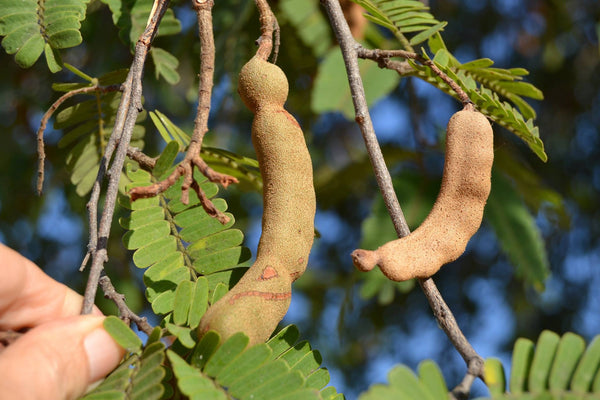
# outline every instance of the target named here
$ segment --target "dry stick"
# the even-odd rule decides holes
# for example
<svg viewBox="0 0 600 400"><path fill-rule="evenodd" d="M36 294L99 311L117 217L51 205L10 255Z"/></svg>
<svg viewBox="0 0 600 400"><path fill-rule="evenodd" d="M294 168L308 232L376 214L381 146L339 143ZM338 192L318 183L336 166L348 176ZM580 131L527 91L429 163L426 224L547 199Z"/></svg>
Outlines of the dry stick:
<svg viewBox="0 0 600 400"><path fill-rule="evenodd" d="M37 133L38 170L37 175L37 191L38 195L42 194L44 178L45 160L45 148L43 136L48 122L51 117L58 108L67 100L75 95L96 92L105 93L119 90L121 85L114 85L102 87L95 85L87 87L84 87L70 91L64 94L51 105L42 118Z"/></svg>
<svg viewBox="0 0 600 400"><path fill-rule="evenodd" d="M274 31L273 34L273 41L272 64L276 64L279 52L279 48L281 43L280 40L280 27L276 18L273 16Z"/></svg>
<svg viewBox="0 0 600 400"><path fill-rule="evenodd" d="M123 94L115 122L115 126L109 144L119 142L110 168L107 172L105 167L109 164L112 151L106 152L102 159L98 176L94 185L97 189L95 198L91 198L88 204L91 228L96 225L95 216L98 205L99 187L105 173L109 174L109 179L104 206L98 231L91 230L92 262L85 292L82 310L82 314L89 314L92 310L99 280L107 258L107 244L118 191L118 184L134 126L138 115L142 108L141 104L143 67L153 38L157 32L160 21L169 4L169 0L155 0L156 6L145 30L136 44L133 62L126 81L123 87Z"/></svg>
<svg viewBox="0 0 600 400"><path fill-rule="evenodd" d="M199 34L199 39L201 48L200 57L200 68L198 92L198 102L197 111L194 123L194 129L190 145L190 149L194 146L195 153L199 153L204 137L208 130L208 120L210 109L213 84L214 74L215 52L212 18L212 9L214 5L214 0L202 1L196 0L194 3L194 8L197 14L197 19Z"/></svg>
<svg viewBox="0 0 600 400"><path fill-rule="evenodd" d="M88 217L90 237L88 242L86 255L84 257L80 266L79 271L84 270L90 258L95 252L98 245L98 206L100 197L101 187L103 181L111 158L123 131L132 93L133 65L121 87L122 95L116 115L113 131L104 150L104 154L100 161L98 173L90 194L90 198L86 206L88 213Z"/></svg>
<svg viewBox="0 0 600 400"><path fill-rule="evenodd" d="M152 332L153 328L147 321L146 317L141 317L134 313L127 305L125 301L125 296L122 294L117 292L110 279L106 274L102 274L99 280L99 284L103 291L104 297L113 301L117 306L120 318L128 325L133 321L138 327L138 328L149 336Z"/></svg>
<svg viewBox="0 0 600 400"><path fill-rule="evenodd" d="M261 28L261 35L256 42L259 47L256 53L257 56L266 61L267 61L273 49L273 34L275 30L277 42L278 38L279 26L271 9L267 1L268 0L255 0L256 5L259 13L259 20ZM275 59L278 51L276 47Z"/></svg>
<svg viewBox="0 0 600 400"><path fill-rule="evenodd" d="M152 171L156 163L156 158L153 158L147 155L137 148L129 147L127 150L127 156L131 159L137 162L139 166L143 169L147 171Z"/></svg>
<svg viewBox="0 0 600 400"><path fill-rule="evenodd" d="M215 48L213 35L212 14L213 0L192 0L194 8L197 14L201 52L198 97L198 104L193 134L184 158L170 175L162 181L150 186L133 188L129 192L132 200L156 196L175 184L180 177L184 177L182 188L181 201L186 205L189 201L189 190L194 181L193 174L194 165L200 171L212 182L216 182L225 187L232 183L238 183L237 179L231 176L217 172L210 168L200 155L203 139L208 129L208 121L213 84L215 53ZM208 210L214 210L212 214L223 224L229 222L229 217L220 211L216 209L208 197L201 193L202 189L197 184L193 189L198 193L202 206Z"/></svg>
<svg viewBox="0 0 600 400"><path fill-rule="evenodd" d="M471 103L471 101L466 93L459 85L446 74L438 68L433 61L428 59L417 53L400 50L367 49L359 45L358 50L357 48L358 57L378 61L381 65L385 66L385 61L392 57L400 57L414 60L428 67L453 90L455 91L463 105Z"/></svg>
<svg viewBox="0 0 600 400"><path fill-rule="evenodd" d="M353 38L337 0L320 0L327 12L341 49L346 67L356 115L356 120L360 127L379 187L399 238L407 236L410 232L393 188L392 181L375 135L366 102L364 90L359 72L357 58L361 46ZM451 311L443 299L432 279L418 279L421 287L429 302L435 317L440 325L468 366L468 373L464 380L453 392L458 394L468 392L473 377L477 376L483 379L483 360L474 350L460 329Z"/></svg>

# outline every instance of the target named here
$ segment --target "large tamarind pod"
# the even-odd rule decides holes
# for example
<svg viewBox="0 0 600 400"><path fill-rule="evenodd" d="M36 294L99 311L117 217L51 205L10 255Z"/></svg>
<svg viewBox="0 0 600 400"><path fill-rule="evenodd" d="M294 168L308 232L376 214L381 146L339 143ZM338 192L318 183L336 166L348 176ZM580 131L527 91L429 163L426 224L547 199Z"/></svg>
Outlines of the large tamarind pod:
<svg viewBox="0 0 600 400"><path fill-rule="evenodd" d="M469 240L479 228L482 220L484 207L491 189L491 172L493 161L493 131L486 117L468 105L465 109L454 114L449 121L447 128L446 155L440 192L430 213L421 225L412 233L402 238L388 242L374 251L358 249L352 253L353 262L359 270L368 271L378 265L383 273L390 279L396 281L403 281L415 278L427 278L433 275L445 264L455 260L463 253Z"/></svg>
<svg viewBox="0 0 600 400"><path fill-rule="evenodd" d="M208 310L201 320L198 330L200 335L209 330L216 330L224 340L237 332L242 331L249 336L251 344L266 341L287 312L291 299L291 284L305 271L314 236L314 219L316 206L311 159L299 123L282 107L288 95L288 81L280 68L255 56L240 71L238 91L243 101L255 115L252 126L252 140L256 151L263 180L263 204L262 232L258 247L256 261L234 287Z"/></svg>

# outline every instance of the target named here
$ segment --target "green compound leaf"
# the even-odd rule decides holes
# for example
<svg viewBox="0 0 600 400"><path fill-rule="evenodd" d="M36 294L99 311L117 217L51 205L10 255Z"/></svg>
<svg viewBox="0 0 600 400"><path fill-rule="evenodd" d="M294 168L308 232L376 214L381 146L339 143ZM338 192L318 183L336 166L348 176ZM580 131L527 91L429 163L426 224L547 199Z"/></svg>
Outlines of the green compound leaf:
<svg viewBox="0 0 600 400"><path fill-rule="evenodd" d="M193 329L186 326L179 326L172 323L168 322L172 318L172 314L166 317L162 322L168 332L177 338L175 345L180 345L187 349L191 349L195 346L196 342L195 337L195 333Z"/></svg>
<svg viewBox="0 0 600 400"><path fill-rule="evenodd" d="M204 334L204 335L195 347L190 357L190 363L196 368L202 370L205 366L208 361L217 350L219 348L220 340L220 335L216 332L210 331Z"/></svg>
<svg viewBox="0 0 600 400"><path fill-rule="evenodd" d="M167 171L171 168L179 152L179 146L177 142L172 141L167 143L167 145L157 160L153 170L153 174L158 177L162 177L166 175Z"/></svg>
<svg viewBox="0 0 600 400"><path fill-rule="evenodd" d="M192 329L197 326L211 299L228 291L241 276L245 268L242 264L251 258L248 249L241 247L243 235L238 229L230 229L234 223L233 215L229 214L230 222L224 225L206 213L195 192L191 191L188 205L180 202L182 177L176 184L156 197L136 200L133 204L128 198L120 198L121 205L131 210L130 216L120 219L121 226L127 230L123 237L123 243L127 249L134 250L133 261L137 267L146 269L143 279L146 286L146 296L156 314L165 316L169 331L179 338L182 345L189 348L193 347ZM130 166L126 168L126 175L131 182L127 187L147 186L164 178L174 169L171 165L180 149L176 142L171 141L157 161L155 170L162 176L157 177L146 171ZM214 198L218 191L217 185L208 181L204 176L196 172L195 179L205 194L219 210L225 212L228 206L223 199Z"/></svg>
<svg viewBox="0 0 600 400"><path fill-rule="evenodd" d="M353 120L355 115L354 108L346 76L340 71L345 71L342 55L339 49L333 49L326 54L324 59L320 64L311 97L311 108L315 113L334 112L342 112L346 118ZM388 94L398 85L400 79L397 72L381 69L373 62L366 60L359 60L359 66L366 93L366 98L368 106L372 105L378 100Z"/></svg>
<svg viewBox="0 0 600 400"><path fill-rule="evenodd" d="M500 395L505 392L506 388L506 382L504 370L500 360L496 358L489 358L485 360L484 371L485 377L485 381L489 389L492 396Z"/></svg>
<svg viewBox="0 0 600 400"><path fill-rule="evenodd" d="M577 365L585 349L585 342L583 338L573 333L567 333L562 336L560 341L549 377L549 387L551 391L564 391L568 389L569 383Z"/></svg>
<svg viewBox="0 0 600 400"><path fill-rule="evenodd" d="M512 364L509 388L512 393L519 394L527 391L527 378L529 375L531 364L533 358L535 345L532 341L520 337L515 343L512 358Z"/></svg>
<svg viewBox="0 0 600 400"><path fill-rule="evenodd" d="M480 59L461 64L447 49L439 32L429 37L428 44L430 49L435 55L434 60L437 66L460 86L479 110L492 120L513 133L523 140L542 161L547 161L547 156L544 150L544 146L539 136L539 129L534 125L533 120L536 116L535 110L520 96L528 97L537 100L543 99L543 93L531 84L521 81L528 72L521 68L506 69L492 68L493 61L489 59ZM405 74L409 76L416 76L435 86L439 89L452 96L457 97L456 93L428 67L420 65L408 60L414 70Z"/></svg>
<svg viewBox="0 0 600 400"><path fill-rule="evenodd" d="M399 365L393 368L388 374L388 385L378 384L373 385L359 396L359 400L390 400L394 399L411 400L444 400L448 399L448 390L440 371L436 364L432 361L426 360L419 365L419 376L415 375L409 368L403 365Z"/></svg>
<svg viewBox="0 0 600 400"><path fill-rule="evenodd" d="M519 194L508 179L494 171L492 175L492 189L485 210L485 217L490 223L494 230L502 248L516 269L518 275L537 289L542 290L550 270L543 239L533 217L525 205Z"/></svg>
<svg viewBox="0 0 600 400"><path fill-rule="evenodd" d="M201 319L208 307L208 299L209 287L208 280L203 277L199 277L195 283L193 287L192 292L191 305L189 309L188 321L188 325L192 328L196 328L198 326Z"/></svg>
<svg viewBox="0 0 600 400"><path fill-rule="evenodd" d="M412 50L412 47L426 41L445 27L447 23L443 22L437 21L433 15L428 12L429 8L419 1L413 0L402 0L398 1L380 0L352 0L366 9L367 13L365 17L369 20L388 29L395 35L406 50ZM406 36L408 34L413 35L409 40Z"/></svg>
<svg viewBox="0 0 600 400"><path fill-rule="evenodd" d="M536 346L536 350L531 365L529 373L528 386L528 390L533 393L539 393L548 387L550 371L560 339L559 335L550 331L543 331L538 339Z"/></svg>
<svg viewBox="0 0 600 400"><path fill-rule="evenodd" d="M162 76L169 84L173 85L179 82L180 76L177 71L177 67L179 66L179 60L169 52L160 48L154 47L149 51L155 66L155 75L156 79Z"/></svg>
<svg viewBox="0 0 600 400"><path fill-rule="evenodd" d="M203 399L225 400L228 398L225 392L216 387L212 380L190 365L173 351L170 350L166 352L176 377L178 386L182 393L192 399L205 400Z"/></svg>
<svg viewBox="0 0 600 400"><path fill-rule="evenodd" d="M318 352L311 349L307 342L296 342L300 334L295 326L287 326L267 342L248 347L248 337L242 333L238 333L219 346L217 334L210 331L204 336L192 351L189 361L179 360L187 365L180 368L187 370L190 375L199 376L210 378L213 385L228 394L229 398L244 399L343 399L343 395L337 393L334 387L325 387L329 381L329 375L326 369L320 367L321 358ZM178 379L182 379L177 372Z"/></svg>
<svg viewBox="0 0 600 400"><path fill-rule="evenodd" d="M88 0L48 0L44 1L28 0L17 1L11 0L0 0L0 36L4 36L2 46L8 54L14 54L16 63L23 68L31 67L39 58L41 54L45 53L48 66L51 72L56 72L62 69L60 57L58 50L77 46L83 41L80 33L81 21L85 19Z"/></svg>
<svg viewBox="0 0 600 400"><path fill-rule="evenodd" d="M576 392L581 393L585 393L591 391L595 372L597 376L600 365L600 336L596 336L587 348L580 361L575 371L571 384L571 389ZM593 391L600 391L600 389L596 386Z"/></svg>
<svg viewBox="0 0 600 400"><path fill-rule="evenodd" d="M230 363L232 359L238 356L248 345L249 341L248 337L241 332L235 334L220 346L207 363L204 370L210 377L215 377Z"/></svg>
<svg viewBox="0 0 600 400"><path fill-rule="evenodd" d="M503 369L498 360L486 360L486 381L495 400L526 399L600 399L600 387L594 386L593 381L600 368L600 336L596 336L586 350L584 339L577 335L569 332L560 337L555 332L543 331L535 344L529 340L521 338L517 340L513 352L509 387L511 392L505 392L504 385L498 382L504 382ZM492 363L495 375L503 375L489 381L489 373Z"/></svg>
<svg viewBox="0 0 600 400"><path fill-rule="evenodd" d="M141 352L142 342L134 332L120 319L114 316L109 316L104 321L103 325L106 330L118 344L129 352L137 353Z"/></svg>
<svg viewBox="0 0 600 400"><path fill-rule="evenodd" d="M190 310L192 302L192 292L195 285L190 281L182 281L177 287L175 294L173 305L173 311L172 315L173 323L177 325L183 325L187 323L189 310Z"/></svg>
<svg viewBox="0 0 600 400"><path fill-rule="evenodd" d="M425 384L426 389L428 390L431 397L435 399L442 398L447 394L447 389L446 384L440 369L434 361L426 360L419 364L418 371L420 381Z"/></svg>

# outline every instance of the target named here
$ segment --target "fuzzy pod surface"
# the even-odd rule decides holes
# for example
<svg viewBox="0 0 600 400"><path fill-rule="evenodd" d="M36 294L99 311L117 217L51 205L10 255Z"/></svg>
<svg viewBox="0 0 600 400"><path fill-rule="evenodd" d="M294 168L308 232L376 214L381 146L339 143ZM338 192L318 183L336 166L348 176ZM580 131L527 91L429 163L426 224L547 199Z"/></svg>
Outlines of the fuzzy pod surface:
<svg viewBox="0 0 600 400"><path fill-rule="evenodd" d="M447 127L446 154L440 191L431 211L422 224L412 233L402 238L388 242L374 251L358 249L352 253L353 262L359 270L368 271L378 265L383 273L390 279L396 281L403 281L415 278L428 278L437 272L443 265L453 261L462 255L468 242L480 227L486 202L491 189L491 172L494 156L492 127L484 115L474 110L470 106L452 115Z"/></svg>
<svg viewBox="0 0 600 400"><path fill-rule="evenodd" d="M283 108L288 92L288 83L285 75L280 68L255 56L240 71L238 91L245 104L255 114L252 126L252 138L263 180L263 201L262 234L258 245L256 261L234 287L222 298L210 307L202 319L198 328L199 336L209 330L216 330L224 340L237 332L242 331L250 337L250 345L266 341L287 312L291 299L291 284L305 271L314 236L314 221L316 206L311 158L301 128L295 119Z"/></svg>

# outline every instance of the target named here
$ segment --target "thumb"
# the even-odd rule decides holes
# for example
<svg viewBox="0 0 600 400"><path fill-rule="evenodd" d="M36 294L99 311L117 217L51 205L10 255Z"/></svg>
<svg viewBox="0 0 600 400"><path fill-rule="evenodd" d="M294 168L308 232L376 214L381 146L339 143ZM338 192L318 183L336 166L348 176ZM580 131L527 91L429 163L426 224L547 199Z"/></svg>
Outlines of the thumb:
<svg viewBox="0 0 600 400"><path fill-rule="evenodd" d="M124 352L101 326L105 317L89 316L78 316L58 320L41 325L29 331L0 353L0 371L4 371L0 380L0 393L9 397L27 400L45 399L68 400L77 398L84 393L88 385L102 378L117 366Z"/></svg>

